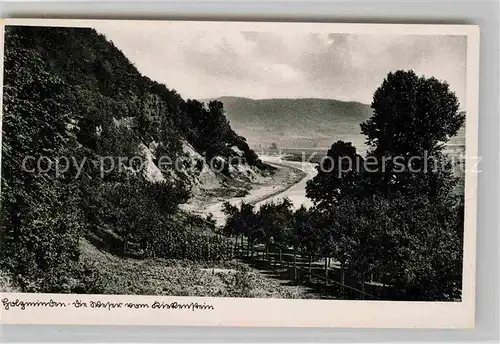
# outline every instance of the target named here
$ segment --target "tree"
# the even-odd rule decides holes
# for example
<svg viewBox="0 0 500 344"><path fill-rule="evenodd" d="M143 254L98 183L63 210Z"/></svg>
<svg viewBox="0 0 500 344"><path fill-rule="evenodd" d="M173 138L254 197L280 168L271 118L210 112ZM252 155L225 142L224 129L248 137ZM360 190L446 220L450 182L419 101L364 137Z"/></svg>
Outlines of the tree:
<svg viewBox="0 0 500 344"><path fill-rule="evenodd" d="M277 245L279 250L280 258L282 249L286 246L287 240L290 234L292 222L292 214L291 210L292 204L290 200L285 198L281 202L273 203L266 203L262 205L258 213L260 226L266 247L266 255L269 260L269 250L273 245Z"/></svg>
<svg viewBox="0 0 500 344"><path fill-rule="evenodd" d="M302 246L303 234L309 232L310 226L310 217L307 210L304 206L302 206L293 213L292 224L290 233L288 239L289 244L293 249L293 259L294 275L294 279L297 279L298 276L297 271L296 257L298 253Z"/></svg>
<svg viewBox="0 0 500 344"><path fill-rule="evenodd" d="M8 28L6 32L4 105L2 131L2 187L1 240L0 244L1 262L13 275L16 282L24 292L34 291L49 292L59 291L68 293L71 289L71 275L79 256L78 244L83 225L79 221L79 192L74 183L56 176L53 169L48 169L57 157L70 154L67 150L75 139L67 129L70 124L71 111L66 100L71 99L69 87L63 80L47 72L45 63L40 55L26 48L22 36L18 34L17 28ZM44 157L42 166L46 173L36 169L35 160Z"/></svg>
<svg viewBox="0 0 500 344"><path fill-rule="evenodd" d="M445 142L458 131L464 122L464 114L459 112L459 102L454 93L449 89L449 85L434 78L419 77L412 71L400 71L389 73L375 93L372 101L373 116L361 125L362 133L366 135L370 146L375 149L377 155L382 154L404 155L413 154L421 154L426 150L432 153L436 150L442 149L441 143Z"/></svg>
<svg viewBox="0 0 500 344"><path fill-rule="evenodd" d="M433 78L418 77L413 71L399 71L389 74L375 93L372 104L373 116L361 125L361 130L367 137L367 144L372 148L366 159L375 159L377 166L376 170L364 173L364 181L377 196L369 203L363 202L361 219L373 209L379 209L371 221L375 230L382 229L369 245L379 249L370 251L375 258L372 269L377 272L382 280L400 293L399 298L416 300L453 299L457 297L457 287L462 250L460 242L463 237L463 207L459 207L460 201L452 192L456 182L449 160L443 152L443 144L460 129L464 122L464 114L458 112L459 106L458 99L446 83ZM363 266L358 260L357 265Z"/></svg>
<svg viewBox="0 0 500 344"><path fill-rule="evenodd" d="M386 227L385 238L380 244L382 257L380 266L378 267L382 282L392 286L394 291L393 297L406 300L447 301L461 299L461 287L463 244L463 203L450 198L437 203L425 196L415 197L403 195L399 195L391 201L391 211L386 216L392 220ZM388 257L398 257L397 261Z"/></svg>
<svg viewBox="0 0 500 344"><path fill-rule="evenodd" d="M218 101L210 101L206 106L202 103L195 100L188 100L186 104L187 112L194 127L193 134L193 141L195 147L204 152L208 152L209 156L214 156L220 153L220 149L217 149L214 145L222 144L231 140L235 135L231 128L227 119L224 114L223 104Z"/></svg>
<svg viewBox="0 0 500 344"><path fill-rule="evenodd" d="M373 276L389 288L388 298L403 300L455 300L460 298L462 237L463 223L460 203L447 203L433 204L427 196L412 196L398 194L388 199L381 195L366 197L349 196L342 199L331 209L321 209L322 221L317 230L326 231L331 238L332 255L341 263L341 281L343 285L345 271L357 278L364 290L364 283Z"/></svg>
<svg viewBox="0 0 500 344"><path fill-rule="evenodd" d="M314 209L309 210L302 206L293 213L293 223L291 239L292 246L294 247L294 268L296 271L296 257L295 257L297 250L300 250L302 255L308 257L309 278L311 279L312 275L312 260L317 258L320 256L321 246L321 236L320 229L317 218L317 213ZM295 271L295 278L297 275Z"/></svg>
<svg viewBox="0 0 500 344"><path fill-rule="evenodd" d="M375 93L372 101L373 116L361 125L361 132L367 136L367 144L372 148L368 155L376 161L376 173L370 173L367 178L372 186L387 194L399 191L407 193L426 193L432 196L447 192L454 187L451 168L447 170L442 167L447 166L446 157L442 155L443 145L452 136L456 134L465 121L465 115L459 111L459 102L447 83L431 78L420 77L411 71L398 71L389 73Z"/></svg>
<svg viewBox="0 0 500 344"><path fill-rule="evenodd" d="M463 125L464 115L458 112L458 100L446 83L432 78L418 77L412 72L397 71L389 74L375 94L372 105L374 111L373 116L361 125L362 132L367 136L367 144L372 148L365 159L360 158L350 143L335 142L318 168L318 175L308 183L306 191L317 207L318 219L316 225L319 235L319 251L325 256L331 253L340 261L342 269L357 277L363 288L368 276L374 274L383 283L391 286L391 297L395 299L416 300L454 300L460 297L460 286L463 228L463 202L452 193L456 182L448 159L443 152L443 144Z"/></svg>
<svg viewBox="0 0 500 344"><path fill-rule="evenodd" d="M241 203L240 208L229 203L228 201L223 204L223 212L227 215L227 219L223 229L224 234L236 237L236 243L241 236L241 248L243 245L243 238L247 237L247 249L251 250L251 254L253 257L253 249L255 241L258 239L259 235L259 220L257 215L254 211L253 205L243 202Z"/></svg>
<svg viewBox="0 0 500 344"><path fill-rule="evenodd" d="M374 195L375 196L351 196L343 198L336 206L327 213L327 218L332 229L333 245L332 249L333 253L341 265L341 276L343 285L345 281L345 272L347 271L361 283L361 289L365 291L365 283L369 277L378 271L379 266L392 259L391 251L387 250L387 245L390 246L393 227L393 220L390 215L391 205L390 201L382 197ZM344 289L342 285L342 293L344 293Z"/></svg>
<svg viewBox="0 0 500 344"><path fill-rule="evenodd" d="M356 149L350 142L336 141L328 151L326 156L322 159L316 168L318 172L314 178L307 182L306 191L307 197L313 200L318 207L329 207L333 205L346 195L352 193L359 193L362 189L362 181L361 177L363 165L363 160L361 156L356 153Z"/></svg>

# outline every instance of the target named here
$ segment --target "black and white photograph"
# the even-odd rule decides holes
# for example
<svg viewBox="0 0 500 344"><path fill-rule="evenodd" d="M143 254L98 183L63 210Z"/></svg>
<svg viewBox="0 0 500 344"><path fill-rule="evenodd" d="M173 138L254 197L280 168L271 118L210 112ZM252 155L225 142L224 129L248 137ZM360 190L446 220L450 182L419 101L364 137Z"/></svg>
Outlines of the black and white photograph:
<svg viewBox="0 0 500 344"><path fill-rule="evenodd" d="M466 230L466 222L475 224L475 181L477 169L475 118L476 95L470 93L470 36L467 32L402 30L342 30L325 24L318 31L298 23L290 28L231 23L200 26L194 22L96 21L78 25L8 24L4 26L1 161L0 283L3 311L21 306L22 302L9 294L200 297L207 301L167 306L201 311L213 308L210 298L346 301L372 301L462 303L466 282L464 248L475 244L474 227ZM475 260L473 248L467 258Z"/></svg>

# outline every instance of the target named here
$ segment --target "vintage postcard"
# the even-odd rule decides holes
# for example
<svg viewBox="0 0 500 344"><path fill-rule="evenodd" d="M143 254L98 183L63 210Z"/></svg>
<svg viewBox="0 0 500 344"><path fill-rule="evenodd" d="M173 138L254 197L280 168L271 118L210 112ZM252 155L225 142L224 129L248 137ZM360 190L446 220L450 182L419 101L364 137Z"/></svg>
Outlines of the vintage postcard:
<svg viewBox="0 0 500 344"><path fill-rule="evenodd" d="M4 19L3 23L0 262L0 314L3 323L243 326L414 328L469 328L474 326L476 215L476 183L480 158L477 151L479 27L471 25L418 25L243 22Z"/></svg>

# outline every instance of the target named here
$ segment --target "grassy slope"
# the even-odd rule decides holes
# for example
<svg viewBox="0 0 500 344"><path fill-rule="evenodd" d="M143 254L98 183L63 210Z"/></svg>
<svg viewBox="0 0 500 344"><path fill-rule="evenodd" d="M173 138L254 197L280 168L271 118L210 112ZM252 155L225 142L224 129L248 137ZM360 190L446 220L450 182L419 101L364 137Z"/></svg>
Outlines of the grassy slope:
<svg viewBox="0 0 500 344"><path fill-rule="evenodd" d="M298 298L302 297L296 291L280 286L277 281L263 277L256 271L237 261L207 263L201 264L183 260L150 259L140 260L129 258L120 258L98 249L87 241L82 242L82 258L93 263L99 271L99 275L104 279L104 294L153 295L186 296L235 297L282 298Z"/></svg>

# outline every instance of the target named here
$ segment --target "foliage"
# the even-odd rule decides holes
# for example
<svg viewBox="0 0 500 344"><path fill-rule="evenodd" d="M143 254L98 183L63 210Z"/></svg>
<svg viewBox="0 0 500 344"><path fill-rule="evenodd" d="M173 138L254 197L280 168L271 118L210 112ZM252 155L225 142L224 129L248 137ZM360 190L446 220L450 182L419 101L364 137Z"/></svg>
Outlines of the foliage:
<svg viewBox="0 0 500 344"><path fill-rule="evenodd" d="M242 235L248 238L249 242L252 243L260 238L259 226L260 216L254 211L254 207L250 204L242 202L239 208L225 201L223 211L227 216L226 222L223 228L223 233L230 236L238 236Z"/></svg>
<svg viewBox="0 0 500 344"><path fill-rule="evenodd" d="M293 213L292 232L290 236L290 245L300 250L304 256L307 256L313 258L318 258L321 254L322 243L325 232L319 230L319 213L315 209L309 210L302 206Z"/></svg>
<svg viewBox="0 0 500 344"><path fill-rule="evenodd" d="M461 242L463 236L462 207L452 192L455 181L452 175L449 162L442 152L442 143L457 132L463 123L463 115L458 113L458 101L447 85L433 78L418 77L412 72L397 71L389 74L375 94L372 106L375 114L360 126L368 139L368 143L372 148L366 159L371 159L376 162L375 167L362 169L341 179L328 173L319 174L315 183L311 183L309 194L319 206L328 205L322 209L324 218L322 230L330 233L332 252L344 265L347 261L347 269L361 281L366 281L367 276L374 274L384 283L392 287L393 297L414 300L452 300L460 297L460 284L462 251ZM338 156L354 157L355 152L337 146ZM336 190L336 194L324 192L319 194L318 190ZM370 194L360 192L360 185L369 190ZM425 167L427 155L431 155L430 165Z"/></svg>
<svg viewBox="0 0 500 344"><path fill-rule="evenodd" d="M24 291L65 291L69 289L68 279L73 267L73 263L78 260L78 239L82 229L79 222L78 197L78 190L71 181L56 178L53 172L41 173L27 172L33 168L34 160L42 154L46 157L43 167L53 161L69 147L74 138L67 130L71 111L65 101L68 96L68 86L59 78L46 72L46 66L40 55L29 51L21 44L19 36L13 34L6 37L4 88L4 105L2 131L2 180L1 263L5 269L13 273L13 281ZM33 157L26 165L25 157Z"/></svg>
<svg viewBox="0 0 500 344"><path fill-rule="evenodd" d="M373 116L361 124L362 133L367 136L367 144L373 149L368 153L377 163L377 173L372 173L368 176L371 186L384 193L399 192L418 194L426 193L431 197L449 193L454 186L455 181L452 174L452 167L443 154L443 145L451 136L456 135L464 123L465 115L458 111L459 105L457 97L449 88L448 84L433 78L418 77L413 71L398 71L389 74L375 93L372 101Z"/></svg>
<svg viewBox="0 0 500 344"><path fill-rule="evenodd" d="M458 100L454 93L449 89L449 85L432 77L428 78L418 76L412 71L400 71L389 73L375 93L372 101L373 116L361 125L362 133L367 136L369 145L376 149L377 154L409 155L420 154L426 150L432 152L440 147L440 143L446 142L449 137L456 134L465 120L463 113L458 113L459 105Z"/></svg>
<svg viewBox="0 0 500 344"><path fill-rule="evenodd" d="M213 233L214 221L181 213L177 207L190 197L189 184L165 172L164 181L151 182L134 158L141 155L139 147L146 147L157 161L164 156L175 159L183 154L183 142L189 143L207 159L220 158L224 173L229 174L228 160L237 155L250 165L264 167L244 138L232 131L221 101L211 101L207 105L195 100L185 100L176 92L140 74L121 51L94 30L82 28L8 27L5 36L5 63L2 135L2 170L0 268L8 273L13 285L26 292L100 293L112 291L114 280L101 276L101 268L81 257L82 241L90 240L96 245L121 257L187 259L198 262L227 260L233 258L234 240ZM316 177L307 184L307 195L316 203L314 208L293 211L289 200L264 204L258 209L244 202L239 208L228 203L223 207L228 219L223 231L226 236L246 237L249 244L265 243L266 247L291 248L311 257L336 257L342 267L362 283L372 274L392 288L391 298L410 300L452 300L460 298L463 236L463 199L452 194L455 181L442 145L459 130L464 121L457 99L444 81L417 76L413 71L390 73L375 93L372 104L373 116L360 125L371 149L364 160L351 144L340 141L334 143L321 163ZM242 270L220 278L234 289L224 289L219 295L242 296L255 295L255 281L249 271ZM53 170L31 172L35 160L25 161L26 156L37 158L46 157L42 168L64 156L86 165L79 178L73 165L62 177ZM369 158L375 158L378 168L373 172L360 167ZM423 169L427 153L439 167ZM143 287L132 285L124 288L129 292L145 291ZM122 158L128 164L121 170L111 167L119 165Z"/></svg>
<svg viewBox="0 0 500 344"><path fill-rule="evenodd" d="M266 203L261 205L259 209L255 209L253 205L249 204L243 202L240 207L232 205L228 202L225 203L223 211L228 217L225 225L223 228L223 233L232 236L242 236L246 237L250 246L259 243L264 243L267 249L274 245L281 248L285 248L291 245L297 248L299 247L297 242L298 238L294 233L295 224L293 215L292 204L288 198L275 203Z"/></svg>
<svg viewBox="0 0 500 344"><path fill-rule="evenodd" d="M306 192L307 197L313 200L318 207L328 207L332 206L342 198L349 194L360 193L363 187L363 182L361 175L363 172L363 159L356 151L350 142L336 141L328 151L326 156L323 157L316 168L318 172L316 176L307 183Z"/></svg>
<svg viewBox="0 0 500 344"><path fill-rule="evenodd" d="M459 106L457 98L449 89L449 85L434 78L419 77L412 71L398 71L389 74L374 95L372 106L374 113L369 120L361 124L362 132L368 137L368 143L372 148L370 155L383 162L385 157L389 163L366 177L368 186L383 195L390 203L390 208L384 213L387 218L385 228L395 227L379 245L396 242L393 249L385 248L380 259L384 264L381 268L389 277L387 283L404 293L403 298L425 300L454 300L460 297L463 231L463 202L453 192L456 182L449 159L443 152L443 143L456 134L465 121L464 113L458 112ZM398 257L396 265L391 257Z"/></svg>
<svg viewBox="0 0 500 344"><path fill-rule="evenodd" d="M210 101L207 105L195 100L188 100L186 103L186 112L189 116L192 127L188 131L187 136L198 151L204 152L207 160L217 156L228 158L234 155L234 151L230 147L235 146L244 153L242 162L247 162L260 168L265 168L254 151L250 149L244 137L238 135L232 130L228 121L224 113L223 103L216 101Z"/></svg>
<svg viewBox="0 0 500 344"><path fill-rule="evenodd" d="M457 204L442 204L437 208L425 197L414 198L401 194L389 200L381 196L369 197L345 198L335 208L335 212L328 213L334 238L334 256L342 262L347 264L347 271L361 281L366 281L369 275L374 275L379 282L391 286L391 298L409 300L452 300L460 298L461 261L462 257L461 240L463 228Z"/></svg>
<svg viewBox="0 0 500 344"><path fill-rule="evenodd" d="M225 241L217 237L209 237L189 232L193 228L214 228L212 224L194 217L182 220L187 215L179 213L178 206L190 197L188 182L166 170L163 181L153 183L146 177L144 167L137 158L145 159L143 147L153 154L153 163L165 156L173 161L183 154L183 142L189 143L206 156L230 156L235 154L231 147L235 145L243 152L243 159L251 165L261 164L256 155L247 145L244 138L235 134L225 116L222 102L211 102L207 105L194 101L186 101L176 92L142 75L114 44L94 30L86 28L29 27L13 27L6 28L2 148L1 268L12 275L13 281L23 291L66 292L97 292L103 288L98 278L93 278L92 266L80 260L80 245L83 237L119 255L178 257L195 247L199 247L190 258L203 260L220 258L230 254ZM57 175L52 168L45 173L31 172L36 166L35 160L45 156L44 167L64 156L72 163L64 175ZM27 164L23 167L24 157L34 157ZM75 164L82 167L80 172Z"/></svg>
<svg viewBox="0 0 500 344"><path fill-rule="evenodd" d="M463 199L454 195L453 190L456 182L449 159L443 152L443 144L463 126L464 114L458 112L459 105L456 97L445 83L432 78L419 77L412 71L399 71L389 74L374 95L372 106L374 112L372 117L360 125L371 149L363 160L350 143L335 142L318 167L318 175L307 184L307 196L315 202L316 209L311 211L309 216L316 221L311 226L303 209L298 214L301 228L315 227L314 237L306 231L297 235L317 243L308 250L316 250L326 256L332 255L340 262L341 268L357 278L363 286L368 277L375 275L379 281L391 287L391 298L410 300L460 300L463 232Z"/></svg>
<svg viewBox="0 0 500 344"><path fill-rule="evenodd" d="M2 270L0 270L0 292L5 293L18 292L18 288L13 282L10 274L9 273Z"/></svg>
<svg viewBox="0 0 500 344"><path fill-rule="evenodd" d="M261 206L258 213L260 222L261 236L264 243L268 246L272 244L275 244L281 247L286 247L290 241L292 225L292 204L290 200L285 198L279 202L273 203L266 203Z"/></svg>

